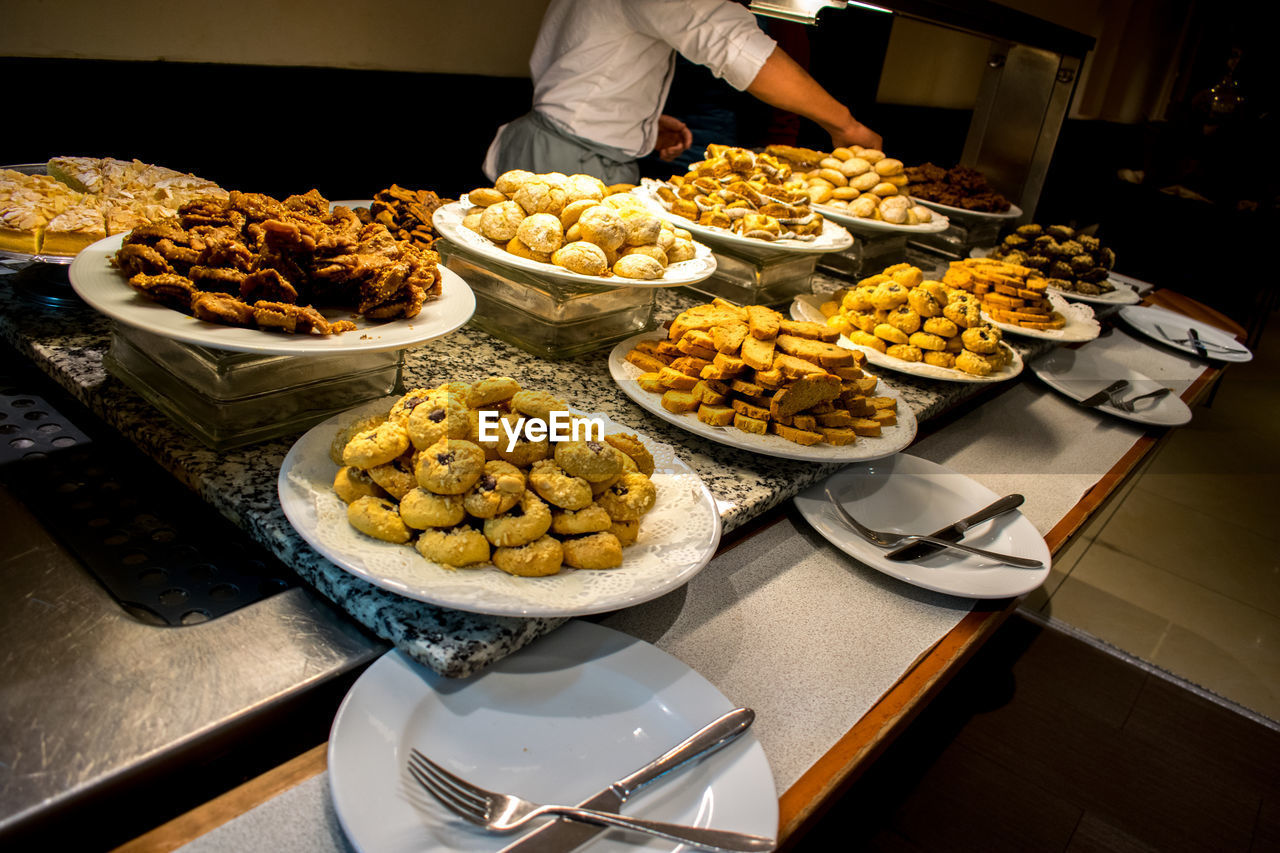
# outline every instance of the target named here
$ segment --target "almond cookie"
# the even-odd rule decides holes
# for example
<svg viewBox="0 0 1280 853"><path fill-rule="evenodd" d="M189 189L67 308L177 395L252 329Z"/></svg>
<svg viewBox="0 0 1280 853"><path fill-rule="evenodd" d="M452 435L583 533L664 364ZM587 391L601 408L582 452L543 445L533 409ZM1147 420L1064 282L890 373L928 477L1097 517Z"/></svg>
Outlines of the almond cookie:
<svg viewBox="0 0 1280 853"><path fill-rule="evenodd" d="M534 173L520 169L507 171L498 177L494 185L496 189L508 197L512 195L525 183L537 177Z"/></svg>
<svg viewBox="0 0 1280 853"><path fill-rule="evenodd" d="M422 533L415 544L416 549L424 558L450 568L462 567L488 562L490 558L490 548L489 543L483 534L468 525L460 525L446 529L431 529Z"/></svg>
<svg viewBox="0 0 1280 853"><path fill-rule="evenodd" d="M389 462L405 453L409 449L410 441L408 433L397 423L387 421L367 430L358 433L348 442L343 451L343 461L346 465L367 469Z"/></svg>
<svg viewBox="0 0 1280 853"><path fill-rule="evenodd" d="M479 409L510 400L513 395L521 390L520 386L514 379L507 377L489 377L478 382L471 386L466 398L466 404L473 409Z"/></svg>
<svg viewBox="0 0 1280 853"><path fill-rule="evenodd" d="M621 433L615 433L605 436L606 442L633 460L639 472L651 477L654 471L654 461L652 455L643 443L635 434Z"/></svg>
<svg viewBox="0 0 1280 853"><path fill-rule="evenodd" d="M483 524L484 534L493 545L501 547L512 547L526 544L540 538L549 530L551 522L551 513L549 508L533 491L526 489L518 503L506 512L485 520Z"/></svg>
<svg viewBox="0 0 1280 853"><path fill-rule="evenodd" d="M897 328L887 323L880 323L875 326L872 333L877 337L882 339L890 344L901 345L907 344L909 340L908 334Z"/></svg>
<svg viewBox="0 0 1280 853"><path fill-rule="evenodd" d="M985 355L993 353L998 349L1001 336L996 329L984 327L967 328L961 335L961 339L966 349L978 354Z"/></svg>
<svg viewBox="0 0 1280 853"><path fill-rule="evenodd" d="M935 334L931 334L926 332L917 332L910 335L909 344L923 350L938 351L945 351L946 343L945 339Z"/></svg>
<svg viewBox="0 0 1280 853"><path fill-rule="evenodd" d="M604 250L593 243L579 239L563 246L554 253L551 258L552 263L579 274L594 276L602 276L609 272L609 260Z"/></svg>
<svg viewBox="0 0 1280 853"><path fill-rule="evenodd" d="M955 367L969 374L980 376L989 376L993 369L988 359L983 356L965 349L956 356Z"/></svg>
<svg viewBox="0 0 1280 853"><path fill-rule="evenodd" d="M892 282L876 285L869 298L874 308L884 310L891 310L899 305L906 303L908 299L908 290L900 284Z"/></svg>
<svg viewBox="0 0 1280 853"><path fill-rule="evenodd" d="M618 540L621 546L625 547L637 542L640 523L639 519L633 520L614 520L608 531L613 534Z"/></svg>
<svg viewBox="0 0 1280 853"><path fill-rule="evenodd" d="M534 463L529 472L528 477L529 486L542 498L551 504L562 509L575 510L581 509L592 503L592 489L587 480L577 476L571 476L554 460L546 459Z"/></svg>
<svg viewBox="0 0 1280 853"><path fill-rule="evenodd" d="M432 446L442 438L466 438L470 431L469 410L461 397L438 388L431 392L408 413L406 428L413 446L419 450Z"/></svg>
<svg viewBox="0 0 1280 853"><path fill-rule="evenodd" d="M477 518L489 518L508 511L519 501L526 488L526 479L524 474L512 464L501 460L492 460L485 463L484 470L481 476L463 499L466 511Z"/></svg>
<svg viewBox="0 0 1280 853"><path fill-rule="evenodd" d="M409 454L405 454L387 463L367 469L369 476L394 499L398 501L406 494L417 486L412 458Z"/></svg>
<svg viewBox="0 0 1280 853"><path fill-rule="evenodd" d="M548 458L552 453L549 439L545 438L531 442L524 431L521 415L514 413L506 413L501 417L499 426L500 434L497 444L497 454L499 458L521 468L527 467L540 460ZM511 444L507 430L518 431L515 443Z"/></svg>
<svg viewBox="0 0 1280 853"><path fill-rule="evenodd" d="M953 321L941 316L927 318L922 325L922 331L940 336L944 338L955 337L959 332L959 328Z"/></svg>
<svg viewBox="0 0 1280 853"><path fill-rule="evenodd" d="M400 499L400 516L407 526L420 530L435 528L451 527L462 522L466 515L462 496L456 495L438 495L416 486Z"/></svg>
<svg viewBox="0 0 1280 853"><path fill-rule="evenodd" d="M561 247L564 241L564 233L559 217L548 213L535 213L525 218L518 227L516 237L531 250L548 256Z"/></svg>
<svg viewBox="0 0 1280 853"><path fill-rule="evenodd" d="M626 473L596 500L614 520L636 520L651 510L656 502L656 488L648 477L638 473Z"/></svg>
<svg viewBox="0 0 1280 853"><path fill-rule="evenodd" d="M547 392L538 390L526 390L518 392L511 397L511 404L514 409L524 415L541 419L550 425L552 411L568 411L568 405L562 400Z"/></svg>
<svg viewBox="0 0 1280 853"><path fill-rule="evenodd" d="M621 472L622 463L617 454L622 453L606 443L592 440L590 441L570 441L557 443L554 453L556 462L571 476L581 478L591 483L597 483L612 478Z"/></svg>
<svg viewBox="0 0 1280 853"><path fill-rule="evenodd" d="M605 250L615 250L621 247L627 239L627 228L622 218L615 209L602 203L582 212L576 224L579 228L583 239Z"/></svg>
<svg viewBox="0 0 1280 853"><path fill-rule="evenodd" d="M552 512L551 532L558 535L577 535L600 532L609 530L613 522L607 512L597 504L593 502L578 510L567 510L557 509Z"/></svg>
<svg viewBox="0 0 1280 853"><path fill-rule="evenodd" d="M923 355L923 362L930 365L947 368L955 368L956 356L948 352L925 351Z"/></svg>
<svg viewBox="0 0 1280 853"><path fill-rule="evenodd" d="M418 485L436 494L461 495L468 491L481 476L486 462L484 452L479 446L464 440L444 437L419 454L415 473Z"/></svg>
<svg viewBox="0 0 1280 853"><path fill-rule="evenodd" d="M399 544L407 543L411 537L411 533L400 517L396 504L384 498L368 496L358 498L347 506L348 521L358 531L374 538Z"/></svg>
<svg viewBox="0 0 1280 853"><path fill-rule="evenodd" d="M407 430L409 416L416 407L427 400L433 392L429 389L421 388L414 388L405 393L394 403L389 412L382 420L389 420L397 423Z"/></svg>
<svg viewBox="0 0 1280 853"><path fill-rule="evenodd" d="M519 204L514 201L505 201L486 207L480 218L480 233L489 239L504 245L516 236L520 224L526 216L525 212Z"/></svg>
<svg viewBox="0 0 1280 853"><path fill-rule="evenodd" d="M922 319L921 315L907 304L903 304L890 311L887 319L888 323L908 335L915 333L921 328Z"/></svg>
<svg viewBox="0 0 1280 853"><path fill-rule="evenodd" d="M374 428L387 420L385 415L372 415L357 420L338 431L335 435L329 450L330 459L336 464L340 466L344 464L343 455L345 447L357 434Z"/></svg>
<svg viewBox="0 0 1280 853"><path fill-rule="evenodd" d="M620 567L623 561L622 548L618 539L610 532L599 532L583 536L567 538L562 541L563 561L566 565L580 569L598 570Z"/></svg>
<svg viewBox="0 0 1280 853"><path fill-rule="evenodd" d="M920 362L923 358L923 351L918 347L908 344L896 344L888 347L885 353L889 356L910 362Z"/></svg>
<svg viewBox="0 0 1280 853"><path fill-rule="evenodd" d="M558 573L563 563L563 550L560 541L544 534L538 539L520 546L498 547L493 553L492 560L495 566L509 574L524 577L538 577L552 575Z"/></svg>
<svg viewBox="0 0 1280 853"><path fill-rule="evenodd" d="M372 479L367 471L349 466L343 466L336 474L333 486L334 491L343 502L348 504L361 497L386 497L386 492Z"/></svg>

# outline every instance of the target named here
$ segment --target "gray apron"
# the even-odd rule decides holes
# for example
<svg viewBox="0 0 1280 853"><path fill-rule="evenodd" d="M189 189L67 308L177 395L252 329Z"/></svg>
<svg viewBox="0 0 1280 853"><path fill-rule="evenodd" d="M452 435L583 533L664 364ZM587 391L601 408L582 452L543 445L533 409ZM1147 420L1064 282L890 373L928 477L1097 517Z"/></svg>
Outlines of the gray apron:
<svg viewBox="0 0 1280 853"><path fill-rule="evenodd" d="M636 159L622 150L573 135L556 122L534 110L502 127L494 144L497 148L492 161L496 176L513 169L522 169L537 173L556 172L593 175L608 185L620 183L638 183L639 167Z"/></svg>

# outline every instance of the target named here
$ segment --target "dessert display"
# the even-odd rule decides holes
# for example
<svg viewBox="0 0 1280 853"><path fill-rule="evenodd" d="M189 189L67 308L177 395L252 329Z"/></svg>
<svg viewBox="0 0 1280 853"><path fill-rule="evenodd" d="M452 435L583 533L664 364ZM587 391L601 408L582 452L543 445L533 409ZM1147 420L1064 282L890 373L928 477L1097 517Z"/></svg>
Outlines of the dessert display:
<svg viewBox="0 0 1280 853"><path fill-rule="evenodd" d="M929 209L915 203L908 194L908 179L902 161L887 157L881 150L858 147L839 147L828 153L801 148L774 145L765 150L792 166L794 173L792 185L804 191L814 204L822 205L852 217L877 220L899 225L916 225L933 221L934 215Z"/></svg>
<svg viewBox="0 0 1280 853"><path fill-rule="evenodd" d="M641 199L624 191L616 191L591 175L538 174L516 169L499 176L493 187L479 188L468 193L467 200L472 206L463 215L462 224L510 253L526 259L552 264L582 275L641 280L661 280L668 265L695 258L696 249L690 233L676 227L652 213Z"/></svg>
<svg viewBox="0 0 1280 853"><path fill-rule="evenodd" d="M770 153L756 153L747 149L713 144L706 148L704 160L695 163L684 176L673 176L656 190L657 198L667 211L705 227L720 229L743 237L770 242L785 239L811 242L823 233L823 216L811 208L809 195L793 174L791 166Z"/></svg>
<svg viewBox="0 0 1280 853"><path fill-rule="evenodd" d="M1047 281L1034 270L990 258L971 258L951 263L942 280L944 284L972 293L978 297L983 309L993 320L1031 330L1044 331L1064 328L1067 319L1052 306L1046 295Z"/></svg>
<svg viewBox="0 0 1280 853"><path fill-rule="evenodd" d="M364 225L350 208L339 206L330 211L330 203L315 190L280 201L266 195L233 191L224 199L213 195L181 204L175 220L138 226L127 234L112 260L138 294L207 322L304 334L330 335L357 328L351 321L329 321L315 306L345 309L378 321L416 317L425 301L441 295L437 253L398 239L379 221Z"/></svg>
<svg viewBox="0 0 1280 853"><path fill-rule="evenodd" d="M975 294L938 281L926 281L920 268L903 263L888 267L882 273L860 280L856 286L841 294L839 300L822 303L822 312L828 319L828 326L844 335L854 344L871 348L893 359L955 370L975 376L989 376L1011 362L1012 354L1002 340L1002 332L982 319L980 300Z"/></svg>
<svg viewBox="0 0 1280 853"><path fill-rule="evenodd" d="M375 223L383 225L398 240L413 243L422 249L431 249L438 236L432 222L432 216L436 209L452 200L440 198L433 190L411 190L393 185L376 193L369 208L355 208L356 215L366 224Z"/></svg>
<svg viewBox="0 0 1280 853"><path fill-rule="evenodd" d="M0 168L0 249L28 254L73 256L87 246L107 236L125 232L144 224L174 220L181 205L196 198L226 198L227 192L210 180L140 161L64 156L48 160L47 175L30 175L14 170Z"/></svg>
<svg viewBox="0 0 1280 853"><path fill-rule="evenodd" d="M1011 202L992 188L981 173L971 168L961 166L945 169L931 163L926 163L919 166L907 167L904 172L910 182L911 194L916 198L970 211L990 213L1003 213L1011 209Z"/></svg>
<svg viewBox="0 0 1280 853"><path fill-rule="evenodd" d="M1116 288L1106 279L1115 262L1115 253L1095 236L1079 232L1069 226L1028 224L1017 227L991 253L991 257L1013 265L1031 268L1046 280L1049 288L1088 295L1108 294Z"/></svg>
<svg viewBox="0 0 1280 853"><path fill-rule="evenodd" d="M642 519L655 506L654 461L646 445L633 434L587 433L588 420L571 416L566 403L546 392L525 389L508 377L491 377L473 384L450 382L431 389L412 389L381 414L358 420L336 434L329 455L339 467L332 489L347 506L347 520L355 529L375 539L413 546L424 558L452 569L492 564L503 571L523 578L558 574L564 566L594 571L622 566L624 548L638 541ZM528 420L552 428L538 436L524 425Z"/></svg>
<svg viewBox="0 0 1280 853"><path fill-rule="evenodd" d="M675 415L690 414L709 426L730 427L756 435L773 434L805 447L822 443L840 446L853 444L859 436L878 437L883 427L897 424L896 398L875 395L878 379L861 371L865 355L837 345L839 332L820 323L792 321L766 306L736 306L721 299L683 311L672 321L666 340L641 340L625 359L643 371L636 381L643 390L660 395L662 408Z"/></svg>

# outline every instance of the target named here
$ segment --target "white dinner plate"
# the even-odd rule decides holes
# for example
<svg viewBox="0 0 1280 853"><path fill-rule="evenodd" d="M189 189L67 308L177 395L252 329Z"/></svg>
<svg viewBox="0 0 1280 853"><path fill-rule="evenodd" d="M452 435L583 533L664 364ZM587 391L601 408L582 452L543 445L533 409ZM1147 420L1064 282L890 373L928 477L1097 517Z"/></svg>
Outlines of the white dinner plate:
<svg viewBox="0 0 1280 853"><path fill-rule="evenodd" d="M795 498L796 507L811 525L833 545L865 565L918 587L967 598L1001 598L1018 596L1038 588L1049 574L1051 554L1044 540L1032 523L1016 510L976 526L966 533L963 542L980 548L1042 561L1042 569L1025 569L1000 564L985 558L947 549L916 561L894 562L883 557L889 550L872 545L843 522L823 491L828 484L850 514L867 527L884 531L929 534L959 520L996 500L1000 496L966 476L929 461L905 454L898 454L888 458L843 469Z"/></svg>
<svg viewBox="0 0 1280 853"><path fill-rule="evenodd" d="M983 309L982 316L987 322L1005 332L1026 337L1049 340L1064 343L1086 342L1097 338L1101 331L1101 327L1089 305L1069 303L1056 291L1047 294L1047 298L1055 311L1061 314L1066 320L1066 325L1060 329L1042 330L1031 329L994 319Z"/></svg>
<svg viewBox="0 0 1280 853"><path fill-rule="evenodd" d="M594 623L574 620L467 680L442 677L395 650L381 657L360 676L337 711L328 746L329 781L336 813L348 839L359 853L444 853L448 851L497 851L521 836L490 834L450 813L415 786L404 771L410 748L417 749L452 772L483 787L544 803L576 804L642 766L734 707L711 683L672 656L640 640ZM634 816L777 837L778 805L771 770L759 740L749 731L704 761L671 774L629 800L622 812ZM671 843L632 834L606 832L582 849L600 853L675 849Z"/></svg>
<svg viewBox="0 0 1280 853"><path fill-rule="evenodd" d="M945 204L912 196L915 201L930 208L944 213L955 218L985 220L1002 220L1015 219L1022 215L1022 209L1016 205L1011 204L1010 209L1004 212L995 212L977 211Z"/></svg>
<svg viewBox="0 0 1280 853"><path fill-rule="evenodd" d="M1120 362L1107 358L1104 350L1086 346L1078 348L1056 348L1032 361L1030 366L1033 373L1054 389L1074 400L1080 401L1100 391L1117 380L1126 379L1130 383L1115 396L1125 399L1157 390L1162 384ZM1192 420L1192 411L1175 392L1156 399L1147 399L1135 403L1135 411L1130 413L1105 402L1095 407L1099 411L1123 419L1147 425L1172 427L1184 425Z"/></svg>
<svg viewBox="0 0 1280 853"><path fill-rule="evenodd" d="M958 369L941 367L920 362L910 362L889 356L873 348L855 344L842 334L838 342L840 346L864 353L871 365L922 378L967 383L988 383L1001 382L1015 377L1023 370L1023 362L1017 350L1002 342L1001 346L1010 354L1010 360L999 371L983 376L966 373ZM794 299L789 313L794 320L826 323L826 319L819 308L825 297L816 295L802 294Z"/></svg>
<svg viewBox="0 0 1280 853"><path fill-rule="evenodd" d="M561 281L602 286L660 288L680 286L700 282L714 273L717 265L715 258L709 249L695 241L695 258L671 264L666 269L662 278L654 280L628 279L617 275L593 276L576 273L556 265L514 255L487 238L462 224L463 217L470 206L465 193L460 201L441 206L433 214L433 225L438 233L451 242L474 252L495 263L528 271L543 277Z"/></svg>
<svg viewBox="0 0 1280 853"><path fill-rule="evenodd" d="M895 233L918 234L934 233L945 231L950 225L947 216L935 213L929 222L912 225L892 223L880 220L855 216L845 211L825 205L816 203L812 206L826 217L852 230L868 233Z"/></svg>
<svg viewBox="0 0 1280 853"><path fill-rule="evenodd" d="M1205 347L1208 357L1213 360L1238 363L1249 362L1253 357L1252 352L1228 332L1207 323L1193 320L1179 313L1153 306L1129 306L1119 310L1120 317L1133 328L1159 343L1198 357L1198 353L1192 345L1170 341L1168 337L1179 339L1189 337L1188 330L1194 328L1203 341L1230 349L1226 351L1210 346Z"/></svg>
<svg viewBox="0 0 1280 853"><path fill-rule="evenodd" d="M640 436L654 457L657 503L641 522L639 542L623 550L624 562L620 568L603 571L578 570L566 567L556 575L538 578L514 577L491 565L454 571L423 558L413 547L377 540L356 531L346 520L346 505L333 493L332 484L338 468L329 457L329 445L340 427L368 415L387 411L397 396L365 404L324 421L300 437L285 457L278 479L278 491L284 513L301 538L336 565L378 586L407 597L455 609L494 615L530 617L565 617L611 611L649 600L687 583L712 558L721 537L720 516L710 492L693 470L678 458L672 447ZM605 421L605 433L634 432L601 415L591 415Z"/></svg>
<svg viewBox="0 0 1280 853"><path fill-rule="evenodd" d="M722 427L707 424L698 419L695 412L677 414L664 409L661 404L662 395L644 390L636 380L644 371L625 359L627 354L642 340L663 340L666 336L660 332L649 332L638 335L617 344L610 354L609 367L612 377L624 393L648 412L682 429L717 443L765 455L789 459L820 462L845 462L874 459L894 453L908 446L916 435L917 423L914 413L891 385L881 378L872 396L891 396L899 399L896 425L883 427L880 437L858 437L854 444L839 446L822 443L804 446L772 434L758 435L739 430L731 425Z"/></svg>
<svg viewBox="0 0 1280 853"><path fill-rule="evenodd" d="M814 239L809 241L792 238L769 241L742 236L723 228L705 226L669 211L656 195L656 190L662 183L644 178L641 186L632 191L644 201L654 213L687 230L695 237L713 247L722 246L754 254L766 255L775 254L822 254L842 251L853 245L853 236L844 228L824 215L823 232Z"/></svg>
<svg viewBox="0 0 1280 853"><path fill-rule="evenodd" d="M339 334L323 335L297 334L232 326L203 321L144 297L131 288L124 274L108 261L121 246L124 235L116 235L97 242L80 252L70 268L70 281L77 294L94 309L126 325L186 343L215 349L269 355L329 354L380 351L413 347L450 333L468 322L475 310L474 296L466 282L442 264L438 266L443 290L439 298L425 302L419 314L412 318L381 322L368 320L345 310L321 310L331 320L354 320L357 329Z"/></svg>
<svg viewBox="0 0 1280 853"><path fill-rule="evenodd" d="M1141 301L1141 296L1135 288L1127 283L1127 277L1116 277L1110 273L1108 280L1113 286L1114 290L1103 294L1086 294L1073 291L1050 287L1051 291L1074 301L1102 305L1128 305L1135 304ZM970 250L970 257L979 258L990 257L992 248L977 247Z"/></svg>

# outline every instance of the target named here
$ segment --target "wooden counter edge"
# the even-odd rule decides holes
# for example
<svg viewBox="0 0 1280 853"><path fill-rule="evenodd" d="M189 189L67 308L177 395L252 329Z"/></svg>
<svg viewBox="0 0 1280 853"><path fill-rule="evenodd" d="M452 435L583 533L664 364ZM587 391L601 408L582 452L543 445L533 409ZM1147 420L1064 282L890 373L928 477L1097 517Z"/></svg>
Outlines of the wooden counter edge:
<svg viewBox="0 0 1280 853"><path fill-rule="evenodd" d="M322 743L272 769L116 848L112 853L166 853L194 840L324 771L327 766L327 743Z"/></svg>

